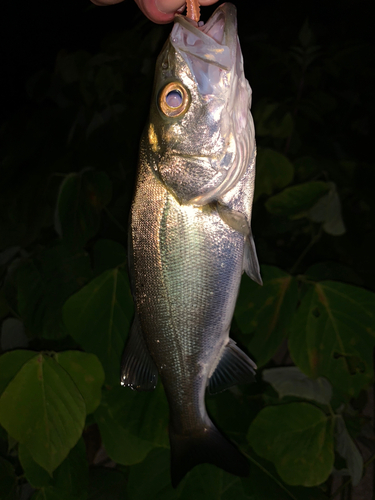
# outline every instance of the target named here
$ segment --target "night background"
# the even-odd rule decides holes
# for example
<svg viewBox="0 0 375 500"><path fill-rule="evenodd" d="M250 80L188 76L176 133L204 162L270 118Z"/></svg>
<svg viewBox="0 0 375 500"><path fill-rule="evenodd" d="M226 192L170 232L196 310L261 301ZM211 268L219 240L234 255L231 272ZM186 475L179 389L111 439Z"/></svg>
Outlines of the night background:
<svg viewBox="0 0 375 500"><path fill-rule="evenodd" d="M253 472L245 481L206 465L195 468L175 492L169 485L168 412L161 385L151 394L136 394L118 386L119 358L134 314L126 269L127 223L135 179L139 139L147 118L156 58L173 25L156 25L147 20L132 0L108 7L96 7L87 0L42 2L38 1L2 2L0 9L1 60L0 176L0 499L93 500L200 498L254 500L314 499L367 500L375 497L373 462L375 455L373 373L373 350L375 343L375 213L373 143L375 61L373 17L370 1L234 1L238 11L238 28L246 74L253 91L252 113L255 123L258 157L252 225L264 282L262 290L244 276L232 326L232 335L259 365L258 382L209 397L206 404L217 425L249 458ZM206 21L219 3L200 10Z"/></svg>

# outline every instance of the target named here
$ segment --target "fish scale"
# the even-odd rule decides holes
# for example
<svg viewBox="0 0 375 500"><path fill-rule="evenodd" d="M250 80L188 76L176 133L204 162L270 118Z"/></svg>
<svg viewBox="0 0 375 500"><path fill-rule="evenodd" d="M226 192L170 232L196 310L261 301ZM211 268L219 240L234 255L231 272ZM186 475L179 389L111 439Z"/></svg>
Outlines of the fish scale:
<svg viewBox="0 0 375 500"><path fill-rule="evenodd" d="M216 465L233 474L244 475L248 473L247 459L218 430L208 416L205 405L205 392L216 393L233 385L253 380L255 365L228 336L243 270L260 284L261 278L250 226L255 170L255 147L253 121L250 112L251 90L243 74L243 66L236 28L236 10L232 4L222 4L203 28L177 15L174 28L158 59L150 115L141 140L136 188L130 215L129 252L131 282L136 308L136 315L123 356L121 383L136 390L153 390L160 375L170 409L169 435L171 446L171 474L174 487L194 465L206 462ZM167 99L170 92L174 94L171 107Z"/></svg>

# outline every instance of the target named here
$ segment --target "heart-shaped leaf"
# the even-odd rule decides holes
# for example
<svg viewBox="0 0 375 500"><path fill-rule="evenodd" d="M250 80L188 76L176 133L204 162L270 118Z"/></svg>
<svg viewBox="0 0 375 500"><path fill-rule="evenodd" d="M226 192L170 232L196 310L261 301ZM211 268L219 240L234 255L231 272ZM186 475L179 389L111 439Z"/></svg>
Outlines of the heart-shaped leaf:
<svg viewBox="0 0 375 500"><path fill-rule="evenodd" d="M84 400L70 376L66 372L56 361L47 355L39 354L26 362L4 391L0 399L0 423L12 437L27 447L33 459L51 474L65 458L71 449L77 442L82 433L86 416L86 412Z"/></svg>

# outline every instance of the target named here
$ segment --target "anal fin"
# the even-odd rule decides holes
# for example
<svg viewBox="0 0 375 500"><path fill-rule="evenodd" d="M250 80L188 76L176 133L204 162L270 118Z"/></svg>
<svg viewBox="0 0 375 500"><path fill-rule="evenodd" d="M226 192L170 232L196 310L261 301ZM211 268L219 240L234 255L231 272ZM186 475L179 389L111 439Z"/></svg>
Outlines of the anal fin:
<svg viewBox="0 0 375 500"><path fill-rule="evenodd" d="M157 383L158 377L157 369L148 351L144 340L138 316L136 313L130 332L129 337L122 356L121 373L121 385L128 386L137 391L146 391L155 389Z"/></svg>
<svg viewBox="0 0 375 500"><path fill-rule="evenodd" d="M215 370L210 377L208 383L208 394L215 394L223 391L237 384L253 382L255 379L256 364L240 349L231 338L224 349L221 358Z"/></svg>

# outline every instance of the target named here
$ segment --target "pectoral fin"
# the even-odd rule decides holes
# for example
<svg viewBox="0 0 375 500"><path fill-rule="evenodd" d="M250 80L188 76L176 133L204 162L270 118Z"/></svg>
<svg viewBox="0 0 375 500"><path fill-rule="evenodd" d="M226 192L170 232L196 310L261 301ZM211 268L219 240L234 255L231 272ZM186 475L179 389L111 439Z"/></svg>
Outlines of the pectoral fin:
<svg viewBox="0 0 375 500"><path fill-rule="evenodd" d="M257 283L261 285L263 284L260 272L260 268L258 260L254 241L250 227L244 214L238 211L233 210L226 206L220 203L217 203L217 210L222 220L229 226L245 236L245 244L243 266L244 270L249 277Z"/></svg>
<svg viewBox="0 0 375 500"><path fill-rule="evenodd" d="M121 384L125 386L129 386L133 389L140 391L146 391L155 389L157 383L158 375L157 369L148 351L144 341L138 315L136 314L132 325L127 343L123 354L121 370Z"/></svg>
<svg viewBox="0 0 375 500"><path fill-rule="evenodd" d="M223 221L229 226L242 234L246 236L250 234L250 228L246 218L244 214L238 211L233 210L226 206L220 203L217 203L217 209L220 216Z"/></svg>
<svg viewBox="0 0 375 500"><path fill-rule="evenodd" d="M244 270L249 277L253 280L260 285L264 285L263 284L260 272L260 268L256 252L255 244L250 230L249 234L246 238L244 251L243 266Z"/></svg>
<svg viewBox="0 0 375 500"><path fill-rule="evenodd" d="M208 390L209 394L215 394L223 391L239 383L246 383L254 381L255 369L257 368L255 363L238 347L234 341L230 339L229 342L224 349L222 356L215 370L209 379L208 386Z"/></svg>

